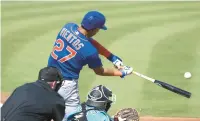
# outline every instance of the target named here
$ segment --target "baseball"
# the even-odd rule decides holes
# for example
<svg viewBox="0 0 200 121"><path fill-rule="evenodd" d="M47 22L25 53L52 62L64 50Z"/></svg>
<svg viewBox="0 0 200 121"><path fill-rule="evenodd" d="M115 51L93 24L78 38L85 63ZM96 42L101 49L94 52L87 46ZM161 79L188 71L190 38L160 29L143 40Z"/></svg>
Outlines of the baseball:
<svg viewBox="0 0 200 121"><path fill-rule="evenodd" d="M190 72L185 72L184 77L188 79L188 78L192 78L190 77L192 76Z"/></svg>

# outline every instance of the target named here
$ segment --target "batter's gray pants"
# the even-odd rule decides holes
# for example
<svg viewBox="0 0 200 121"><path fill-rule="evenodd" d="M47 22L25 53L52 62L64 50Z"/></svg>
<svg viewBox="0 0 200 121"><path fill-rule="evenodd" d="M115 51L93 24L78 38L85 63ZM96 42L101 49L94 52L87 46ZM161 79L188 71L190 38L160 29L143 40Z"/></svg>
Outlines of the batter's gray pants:
<svg viewBox="0 0 200 121"><path fill-rule="evenodd" d="M66 115L68 115L76 111L77 106L80 104L79 90L78 87L78 80L76 79L72 80L64 80L64 81L61 87L58 91L59 94L64 98L65 102L65 111Z"/></svg>

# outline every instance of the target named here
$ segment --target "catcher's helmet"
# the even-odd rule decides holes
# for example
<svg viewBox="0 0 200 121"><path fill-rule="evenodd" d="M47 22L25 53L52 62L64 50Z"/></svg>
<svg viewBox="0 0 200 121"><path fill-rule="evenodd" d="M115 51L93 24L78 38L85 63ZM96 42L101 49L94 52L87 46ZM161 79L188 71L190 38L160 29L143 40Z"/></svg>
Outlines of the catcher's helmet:
<svg viewBox="0 0 200 121"><path fill-rule="evenodd" d="M112 104L114 100L115 102L116 96L112 94L112 91L107 88L106 87L102 85L97 85L99 86L94 87L89 93L87 97L87 99L86 103L88 106L92 106L102 110L108 111L111 105L111 102Z"/></svg>
<svg viewBox="0 0 200 121"><path fill-rule="evenodd" d="M60 71L55 67L45 67L43 68L39 71L38 80L44 81L48 83L49 85L50 83L51 88L55 90L55 91L59 91L58 90L60 87L63 81L63 77Z"/></svg>

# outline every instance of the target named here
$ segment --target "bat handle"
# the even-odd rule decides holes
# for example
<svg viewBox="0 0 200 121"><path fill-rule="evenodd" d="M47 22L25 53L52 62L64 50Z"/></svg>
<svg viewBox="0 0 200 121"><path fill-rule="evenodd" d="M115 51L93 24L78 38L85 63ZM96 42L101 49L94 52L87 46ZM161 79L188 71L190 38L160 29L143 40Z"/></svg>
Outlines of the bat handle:
<svg viewBox="0 0 200 121"><path fill-rule="evenodd" d="M138 76L148 80L154 83L155 81L155 79L151 78L137 72L133 71L132 72L132 73Z"/></svg>

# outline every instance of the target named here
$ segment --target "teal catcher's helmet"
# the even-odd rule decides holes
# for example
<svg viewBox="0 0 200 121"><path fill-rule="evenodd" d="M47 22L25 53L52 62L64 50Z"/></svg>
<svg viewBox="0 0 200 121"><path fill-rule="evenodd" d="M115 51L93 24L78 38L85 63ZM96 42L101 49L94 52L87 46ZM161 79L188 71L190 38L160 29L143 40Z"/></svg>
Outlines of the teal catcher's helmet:
<svg viewBox="0 0 200 121"><path fill-rule="evenodd" d="M94 87L89 93L87 97L86 105L87 104L89 106L95 107L101 110L105 110L107 112L111 106L112 103L116 100L116 96L112 94L112 91L107 88L106 87L102 85L97 85L99 86Z"/></svg>

